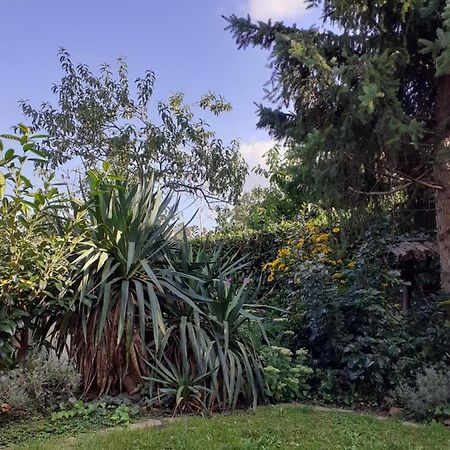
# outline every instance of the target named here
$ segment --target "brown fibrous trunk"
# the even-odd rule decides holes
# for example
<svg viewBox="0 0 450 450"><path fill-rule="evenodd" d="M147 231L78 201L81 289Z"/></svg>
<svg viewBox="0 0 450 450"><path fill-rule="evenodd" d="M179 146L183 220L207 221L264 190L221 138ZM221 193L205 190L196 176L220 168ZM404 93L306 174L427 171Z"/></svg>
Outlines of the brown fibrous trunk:
<svg viewBox="0 0 450 450"><path fill-rule="evenodd" d="M83 397L96 397L106 394L128 393L133 394L137 391L143 376L147 375L147 366L143 357L142 346L139 330L134 325L130 343L125 343L124 337L118 345L117 341L120 305L117 303L116 307L111 312L106 322L104 331L100 342L96 342L100 310L94 312L87 322L87 339L83 336L81 325L71 340L69 356L75 363L82 376L83 392Z"/></svg>

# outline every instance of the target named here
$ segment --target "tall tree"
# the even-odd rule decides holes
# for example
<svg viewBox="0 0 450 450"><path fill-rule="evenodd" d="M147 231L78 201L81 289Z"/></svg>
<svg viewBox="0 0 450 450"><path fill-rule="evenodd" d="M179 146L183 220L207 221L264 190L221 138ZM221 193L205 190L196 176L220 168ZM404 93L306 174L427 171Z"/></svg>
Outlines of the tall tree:
<svg viewBox="0 0 450 450"><path fill-rule="evenodd" d="M446 292L450 292L450 170L448 161L450 104L449 3L445 0L306 0L310 8L322 8L324 28L301 29L278 22L253 23L250 18L228 17L229 26L239 47L258 46L270 50L273 73L266 96L275 107L259 106L259 126L267 129L276 138L286 142L287 150L275 180L286 193L297 200L320 200L327 204L339 207L367 206L388 198L391 202L404 201L409 209L433 211L434 197L436 205L436 219L441 257L442 285ZM427 214L422 225L433 225L433 217Z"/></svg>
<svg viewBox="0 0 450 450"><path fill-rule="evenodd" d="M437 181L442 188L436 192L436 219L438 243L441 263L441 282L444 292L450 293L450 2L447 1L443 16L442 28L438 28L436 39L432 41L422 41L424 52L432 55L436 62L437 91L436 96L436 117L437 121L436 144L437 149L435 159L435 176Z"/></svg>
<svg viewBox="0 0 450 450"><path fill-rule="evenodd" d="M99 162L107 160L115 165L115 169L127 175L142 177L154 172L155 179L160 185L175 191L186 192L202 196L209 200L223 200L232 202L240 195L247 172L247 166L240 153L238 144L235 140L227 144L220 140L204 120L196 117L193 108L185 103L183 94L178 93L170 97L168 102L157 101L154 114L150 109L155 83L155 73L148 70L143 77L135 80L135 99L128 74L128 66L122 58L118 60L117 74L108 64L102 65L98 77L84 64L75 65L66 50L61 49L59 53L60 62L64 75L59 84L53 85L52 92L57 96L57 105L46 102L35 108L25 101L21 102L23 113L31 119L34 130L44 131L48 137L42 142L42 149L46 151L53 168L76 158L82 163L86 169L95 168ZM217 115L230 110L232 106L220 96L209 93L201 98L196 106Z"/></svg>

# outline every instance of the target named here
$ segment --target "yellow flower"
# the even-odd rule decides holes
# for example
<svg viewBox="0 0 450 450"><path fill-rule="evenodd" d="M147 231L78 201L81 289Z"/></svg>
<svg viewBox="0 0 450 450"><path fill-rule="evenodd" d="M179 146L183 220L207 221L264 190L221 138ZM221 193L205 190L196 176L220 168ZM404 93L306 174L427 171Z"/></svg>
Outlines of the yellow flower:
<svg viewBox="0 0 450 450"><path fill-rule="evenodd" d="M271 264L273 268L275 268L281 264L282 264L282 260L281 262L280 258L276 258Z"/></svg>
<svg viewBox="0 0 450 450"><path fill-rule="evenodd" d="M355 268L356 264L356 262L354 261L352 261L348 263L347 267L350 269L351 269Z"/></svg>
<svg viewBox="0 0 450 450"><path fill-rule="evenodd" d="M325 244L320 243L316 245L313 250L313 253L322 253L326 255L331 252L331 249Z"/></svg>
<svg viewBox="0 0 450 450"><path fill-rule="evenodd" d="M300 238L296 245L296 247L300 249L301 248L302 248L305 242L306 241L302 238L301 240Z"/></svg>
<svg viewBox="0 0 450 450"><path fill-rule="evenodd" d="M274 276L272 272L268 277L268 282L273 282L274 280Z"/></svg>
<svg viewBox="0 0 450 450"><path fill-rule="evenodd" d="M278 257L281 258L287 256L289 256L291 253L291 249L289 248L283 248L278 251Z"/></svg>
<svg viewBox="0 0 450 450"><path fill-rule="evenodd" d="M338 279L342 278L342 273L338 272L336 272L336 273L332 275L333 280L334 279Z"/></svg>
<svg viewBox="0 0 450 450"><path fill-rule="evenodd" d="M313 234L317 232L317 228L312 221L311 221L307 223L306 226L307 229L310 234Z"/></svg>
<svg viewBox="0 0 450 450"><path fill-rule="evenodd" d="M340 232L340 228L338 227L334 227L332 230L333 233L338 233Z"/></svg>
<svg viewBox="0 0 450 450"><path fill-rule="evenodd" d="M315 237L315 242L319 243L326 242L328 240L329 236L329 234L327 233L322 233Z"/></svg>

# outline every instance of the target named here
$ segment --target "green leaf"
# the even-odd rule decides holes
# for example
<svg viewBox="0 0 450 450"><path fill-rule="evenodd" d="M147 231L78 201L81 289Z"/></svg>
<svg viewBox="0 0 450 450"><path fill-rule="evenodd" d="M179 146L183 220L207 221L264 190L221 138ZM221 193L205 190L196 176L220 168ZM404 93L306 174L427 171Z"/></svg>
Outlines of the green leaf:
<svg viewBox="0 0 450 450"><path fill-rule="evenodd" d="M127 272L128 274L130 270L132 265L133 265L135 254L135 242L128 242L127 264Z"/></svg>
<svg viewBox="0 0 450 450"><path fill-rule="evenodd" d="M6 180L4 175L0 172L0 201L3 199L6 191Z"/></svg>
<svg viewBox="0 0 450 450"><path fill-rule="evenodd" d="M146 319L146 314L145 310L146 310L145 306L146 304L144 295L144 291L142 283L138 280L134 280L134 283L136 291L136 296L138 309L139 321L139 329L141 337L141 342L142 346L145 346L145 341ZM158 349L155 338L156 351Z"/></svg>
<svg viewBox="0 0 450 450"><path fill-rule="evenodd" d="M121 284L120 310L118 327L117 340L117 345L119 345L121 341L125 327L126 315L128 305L129 295L129 280L123 280Z"/></svg>
<svg viewBox="0 0 450 450"><path fill-rule="evenodd" d="M14 149L10 148L5 153L4 158L5 162L9 162L14 158L15 154L15 153Z"/></svg>
<svg viewBox="0 0 450 450"><path fill-rule="evenodd" d="M103 333L105 326L108 314L110 312L111 296L111 284L107 283L104 287L101 297L101 306L102 304L100 315L100 319L98 328L97 339L97 343L99 343L103 336Z"/></svg>
<svg viewBox="0 0 450 450"><path fill-rule="evenodd" d="M166 329L160 306L159 301L154 290L153 286L149 283L146 284L149 299L154 337L156 350L158 350L160 338L160 331L164 334L166 333Z"/></svg>

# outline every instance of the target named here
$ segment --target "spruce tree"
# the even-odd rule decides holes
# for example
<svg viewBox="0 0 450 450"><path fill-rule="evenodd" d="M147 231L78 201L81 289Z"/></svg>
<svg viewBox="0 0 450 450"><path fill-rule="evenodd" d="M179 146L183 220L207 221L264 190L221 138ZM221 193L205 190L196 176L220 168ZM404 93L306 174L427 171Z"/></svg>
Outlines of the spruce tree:
<svg viewBox="0 0 450 450"><path fill-rule="evenodd" d="M318 201L336 207L353 208L404 199L409 209L435 211L442 274L441 281L444 292L450 292L450 39L450 3L445 0L306 0L310 8L321 8L323 20L322 27L302 29L279 22L253 23L251 18L228 17L229 26L239 47L258 46L271 51L270 61L273 72L267 88L267 98L273 105L259 107L259 127L265 128L276 138L286 143L286 155L273 178L286 194L297 201ZM430 225L430 216L425 215L426 222L419 225Z"/></svg>

